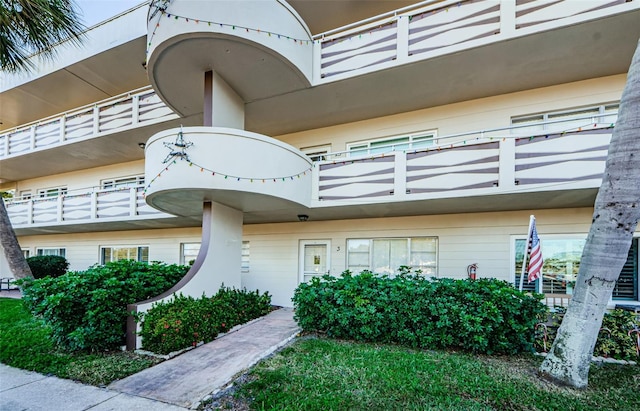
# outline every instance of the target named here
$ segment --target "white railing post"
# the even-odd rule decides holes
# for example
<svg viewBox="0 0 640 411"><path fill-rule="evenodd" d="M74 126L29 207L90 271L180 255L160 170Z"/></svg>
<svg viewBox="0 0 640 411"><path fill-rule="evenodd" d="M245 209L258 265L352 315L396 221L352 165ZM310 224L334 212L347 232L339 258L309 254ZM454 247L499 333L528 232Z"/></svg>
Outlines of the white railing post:
<svg viewBox="0 0 640 411"><path fill-rule="evenodd" d="M320 165L317 161L313 166L311 170L311 199L316 201L320 199L319 196L319 187L320 169Z"/></svg>
<svg viewBox="0 0 640 411"><path fill-rule="evenodd" d="M63 114L60 118L60 129L59 142L62 143L66 140L66 115Z"/></svg>
<svg viewBox="0 0 640 411"><path fill-rule="evenodd" d="M98 218L97 213L97 208L98 210L97 203L97 199L98 195L97 191L93 191L91 194L91 203L90 208L91 206L90 213L90 219L94 220Z"/></svg>
<svg viewBox="0 0 640 411"><path fill-rule="evenodd" d="M515 187L515 138L507 138L500 141L499 146L499 187L501 190L508 189Z"/></svg>
<svg viewBox="0 0 640 411"><path fill-rule="evenodd" d="M36 146L36 125L32 125L30 128L30 150L34 150Z"/></svg>
<svg viewBox="0 0 640 411"><path fill-rule="evenodd" d="M93 111L93 133L96 134L99 132L99 125L100 127L99 120L100 110L98 106L94 106Z"/></svg>
<svg viewBox="0 0 640 411"><path fill-rule="evenodd" d="M402 197L406 196L407 186L407 175L406 171L407 165L407 153L403 151L399 151L394 153L394 197Z"/></svg>
<svg viewBox="0 0 640 411"><path fill-rule="evenodd" d="M397 63L404 63L408 59L409 55L409 18L408 14L403 16L396 16L397 22Z"/></svg>
<svg viewBox="0 0 640 411"><path fill-rule="evenodd" d="M137 212L137 191L136 187L130 187L129 189L130 215L132 217L136 216Z"/></svg>
<svg viewBox="0 0 640 411"><path fill-rule="evenodd" d="M31 197L28 201L27 216L27 224L33 224L34 210L34 201Z"/></svg>
<svg viewBox="0 0 640 411"><path fill-rule="evenodd" d="M62 222L63 220L63 201L64 195L59 195L57 198L57 210L56 208L57 216L57 222Z"/></svg>
<svg viewBox="0 0 640 411"><path fill-rule="evenodd" d="M134 95L136 96L132 96L132 125L134 125L138 124L139 120L139 95Z"/></svg>
<svg viewBox="0 0 640 411"><path fill-rule="evenodd" d="M315 84L317 84L321 81L322 75L322 45L323 39L319 39L317 40L313 40L313 70L312 74L313 78Z"/></svg>
<svg viewBox="0 0 640 411"><path fill-rule="evenodd" d="M506 37L510 37L514 35L516 28L516 5L515 0L502 0L500 3L500 35Z"/></svg>

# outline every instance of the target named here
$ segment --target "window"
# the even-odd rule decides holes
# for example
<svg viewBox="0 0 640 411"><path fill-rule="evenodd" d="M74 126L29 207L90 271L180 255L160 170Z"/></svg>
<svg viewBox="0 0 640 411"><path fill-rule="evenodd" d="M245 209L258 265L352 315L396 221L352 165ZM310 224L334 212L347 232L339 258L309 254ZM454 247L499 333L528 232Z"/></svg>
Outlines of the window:
<svg viewBox="0 0 640 411"><path fill-rule="evenodd" d="M545 293L572 294L579 269L582 253L586 240L582 238L551 238L541 238L541 245L543 260L542 281L538 280L532 283L527 283L526 270L523 285L523 291L536 291ZM612 297L615 300L638 300L638 238L633 240L628 258L614 289ZM521 269L525 248L526 239L515 239L515 286L519 287Z"/></svg>
<svg viewBox="0 0 640 411"><path fill-rule="evenodd" d="M28 249L22 249L22 252L25 259L30 257L30 250Z"/></svg>
<svg viewBox="0 0 640 411"><path fill-rule="evenodd" d="M563 131L599 123L604 124L614 124L617 119L617 114L619 107L619 102L614 102L595 106L576 108L560 111L543 113L514 117L511 120L511 124L518 127L512 129L513 134L518 134L540 132L548 131L555 132Z"/></svg>
<svg viewBox="0 0 640 411"><path fill-rule="evenodd" d="M348 144L347 147L350 156L380 154L393 151L397 151L418 149L428 147L433 145L433 141L435 137L435 130L418 134L405 136L397 136L362 142Z"/></svg>
<svg viewBox="0 0 640 411"><path fill-rule="evenodd" d="M53 187L55 188L38 189L37 194L39 198L56 197L67 194L67 188L65 187Z"/></svg>
<svg viewBox="0 0 640 411"><path fill-rule="evenodd" d="M242 244L241 270L242 273L248 273L250 270L250 245L249 241L243 241Z"/></svg>
<svg viewBox="0 0 640 411"><path fill-rule="evenodd" d="M202 243L181 243L181 253L180 264L185 265L193 265L196 259L200 249Z"/></svg>
<svg viewBox="0 0 640 411"><path fill-rule="evenodd" d="M64 257L66 257L66 249L64 248L36 248L36 255L39 256L56 255Z"/></svg>
<svg viewBox="0 0 640 411"><path fill-rule="evenodd" d="M305 147L300 149L303 153L307 155L312 161L319 161L326 160L326 156L331 150L331 145L322 145L324 146L319 146Z"/></svg>
<svg viewBox="0 0 640 411"><path fill-rule="evenodd" d="M139 175L135 176L132 176L120 178L106 180L102 180L101 185L102 189L122 188L139 186L144 185L145 181L144 175Z"/></svg>
<svg viewBox="0 0 640 411"><path fill-rule="evenodd" d="M32 194L31 190L24 190L20 192L18 200L28 200L32 198Z"/></svg>
<svg viewBox="0 0 640 411"><path fill-rule="evenodd" d="M109 262L121 260L133 260L143 262L148 262L148 258L149 246L135 246L131 247L125 246L113 246L111 247L101 247L101 264L105 264Z"/></svg>
<svg viewBox="0 0 640 411"><path fill-rule="evenodd" d="M347 239L347 268L354 273L358 273L364 270L369 270L381 274L395 274L400 266L409 266L416 270L421 270L424 275L433 276L437 275L437 253L438 239L434 237L417 237L413 238L387 238L365 239Z"/></svg>

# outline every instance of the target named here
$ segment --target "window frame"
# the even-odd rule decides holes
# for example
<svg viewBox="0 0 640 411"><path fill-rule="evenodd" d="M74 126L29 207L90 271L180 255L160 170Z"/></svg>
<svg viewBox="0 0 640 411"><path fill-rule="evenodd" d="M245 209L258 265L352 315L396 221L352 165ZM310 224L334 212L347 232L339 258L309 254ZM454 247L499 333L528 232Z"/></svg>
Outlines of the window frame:
<svg viewBox="0 0 640 411"><path fill-rule="evenodd" d="M66 247L36 247L36 251L35 255L38 256L52 255L56 255L61 256L66 258ZM45 253L45 250L55 250L55 253Z"/></svg>
<svg viewBox="0 0 640 411"><path fill-rule="evenodd" d="M411 236L409 237L373 237L365 238L361 237L355 238L347 238L345 242L345 268L355 273L358 273L364 270L370 270L375 273L380 275L387 274L392 276L396 274L399 267L391 268L389 263L388 269L384 272L376 272L373 266L375 257L374 253L376 241L393 241L402 240L406 241L406 249L404 254L406 258L405 264L399 264L409 266L414 270L422 270L423 275L428 276L437 277L439 270L439 236ZM429 239L434 241L435 245L435 251L429 253L434 253L434 259L433 266L424 264L417 266L411 263L413 254L420 252L412 247L412 243L416 240L422 240ZM350 244L351 241L360 241L368 243L368 251L351 251ZM351 256L355 254L367 255L368 263L366 267L361 264L351 264Z"/></svg>
<svg viewBox="0 0 640 411"><path fill-rule="evenodd" d="M57 186L59 187L54 187L39 189L37 191L37 198L53 198L58 197L62 195L66 195L68 193L68 189L67 186Z"/></svg>
<svg viewBox="0 0 640 411"><path fill-rule="evenodd" d="M183 265L193 265L189 263L192 260L195 262L199 253L201 245L201 242L185 242L180 244L180 264ZM194 244L198 246L197 250L195 253L195 258L187 260L185 252L185 246L194 246ZM191 253L190 256L194 256Z"/></svg>
<svg viewBox="0 0 640 411"><path fill-rule="evenodd" d="M136 257L135 261L140 262L149 262L149 253L150 247L147 245L108 245L106 246L99 246L99 252L100 264L104 265L109 262L124 260L131 260L131 258L125 258L114 260L111 256L109 260L110 261L106 261L106 257L105 250L110 249L112 254L114 249L131 249L136 248ZM142 259L143 257L143 249L146 249L147 260Z"/></svg>
<svg viewBox="0 0 640 411"><path fill-rule="evenodd" d="M383 137L375 139L357 141L346 144L346 152L348 157L352 157L386 153L396 151L404 151L418 149L433 146L437 137L437 130L433 129L407 134L401 134ZM421 142L427 142L428 144L417 147L414 145ZM393 141L403 140L401 139L407 139L407 142L399 142L394 144ZM396 146L402 146L402 148L396 148Z"/></svg>
<svg viewBox="0 0 640 411"><path fill-rule="evenodd" d="M133 187L144 186L145 182L145 174L137 174L129 176L113 178L109 179L104 179L100 181L100 187L102 190L117 189L128 188Z"/></svg>
<svg viewBox="0 0 640 411"><path fill-rule="evenodd" d="M562 126L565 122L578 121L580 118L586 124L588 123L593 124L601 122L610 123L615 123L615 120L611 121L603 121L619 111L620 101L611 101L604 103L565 108L566 109L511 116L510 121L511 129L512 133L535 131L541 132L550 131L559 125ZM589 118L590 113L592 114Z"/></svg>

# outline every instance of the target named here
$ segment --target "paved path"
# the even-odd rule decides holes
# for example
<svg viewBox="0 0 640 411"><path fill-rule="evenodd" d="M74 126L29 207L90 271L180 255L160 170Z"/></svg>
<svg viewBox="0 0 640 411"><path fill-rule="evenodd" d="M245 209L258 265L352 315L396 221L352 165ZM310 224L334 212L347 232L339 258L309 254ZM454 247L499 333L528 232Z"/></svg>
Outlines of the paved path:
<svg viewBox="0 0 640 411"><path fill-rule="evenodd" d="M145 411L178 411L197 406L202 398L225 387L239 374L293 339L299 331L291 309L280 309L204 345L138 373L113 383L105 389L81 384L71 381L16 369L0 364L0 411L24 410L71 411L79 410L104 411L108 410Z"/></svg>

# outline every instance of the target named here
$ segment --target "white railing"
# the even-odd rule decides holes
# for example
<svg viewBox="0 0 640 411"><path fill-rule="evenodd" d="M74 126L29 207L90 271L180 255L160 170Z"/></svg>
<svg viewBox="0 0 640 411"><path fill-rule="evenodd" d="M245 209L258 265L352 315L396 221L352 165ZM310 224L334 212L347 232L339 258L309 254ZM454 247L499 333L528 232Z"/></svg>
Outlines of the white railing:
<svg viewBox="0 0 640 411"><path fill-rule="evenodd" d="M511 1L489 0L435 0L423 2L340 28L314 36L317 49L316 55L320 61L317 82L333 80L415 61L528 34L537 31L547 30L616 13L640 8L640 0L577 1L573 0L521 0Z"/></svg>
<svg viewBox="0 0 640 411"><path fill-rule="evenodd" d="M6 201L7 211L12 224L15 228L64 224L79 222L84 223L108 221L117 221L137 219L170 217L170 215L155 210L146 203L144 197L144 186L135 186L135 187L95 190L86 193L68 194L53 197L12 200Z"/></svg>
<svg viewBox="0 0 640 411"><path fill-rule="evenodd" d="M502 194L527 191L539 191L598 187L601 180L613 127L617 113L608 113L598 117L577 118L442 136L433 139L430 146L411 149L397 149L392 145L375 149L383 151L365 155L345 151L323 155L325 160L314 162L313 199L325 203L352 201L367 202L391 201L456 196Z"/></svg>
<svg viewBox="0 0 640 411"><path fill-rule="evenodd" d="M102 101L9 130L0 134L0 159L12 156L30 153L34 151L84 139L91 138L122 131L131 128L144 126L177 118L171 109L165 105L150 87L146 87L106 100Z"/></svg>

